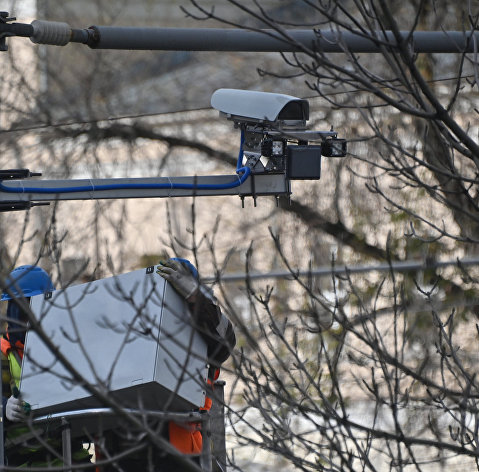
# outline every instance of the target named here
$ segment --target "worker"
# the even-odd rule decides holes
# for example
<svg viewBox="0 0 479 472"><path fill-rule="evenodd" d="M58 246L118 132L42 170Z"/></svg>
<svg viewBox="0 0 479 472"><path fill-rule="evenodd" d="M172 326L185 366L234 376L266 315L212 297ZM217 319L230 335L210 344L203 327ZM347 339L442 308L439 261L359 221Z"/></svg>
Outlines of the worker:
<svg viewBox="0 0 479 472"><path fill-rule="evenodd" d="M28 304L31 296L53 291L54 287L50 278L46 272L39 267L28 265L15 268L10 274L6 282L6 288L1 297L1 301L8 301L7 310L7 327L6 332L1 339L1 350L8 363L11 376L8 388L10 395L7 399L5 387L2 391L3 410L7 420L15 422L23 420L25 416L22 400L17 395L13 396L13 390L19 388L22 361L26 330L26 326L28 319L17 300Z"/></svg>
<svg viewBox="0 0 479 472"><path fill-rule="evenodd" d="M172 258L166 262L161 262L157 269L157 273L167 280L188 303L194 322L195 327L206 341L208 348L208 356L210 361L210 375L214 375L215 371L229 357L236 342L234 330L230 321L221 311L211 290L200 284L198 271L188 260L179 258Z"/></svg>
<svg viewBox="0 0 479 472"><path fill-rule="evenodd" d="M201 334L207 345L207 352L210 366L208 374L208 382L211 387L218 377L221 364L229 357L236 341L233 327L230 321L221 311L211 291L200 284L198 271L187 259L173 258L165 262L160 262L156 272L170 283L173 287L188 303L193 320L193 324L197 330ZM169 439L171 444L184 454L200 454L202 450L202 436L199 430L192 427L169 422ZM203 409L210 410L213 401L207 396Z"/></svg>
<svg viewBox="0 0 479 472"><path fill-rule="evenodd" d="M17 467L39 466L46 465L63 465L60 435L44 438L50 447L57 451L56 457L52 456L35 438L35 434L28 435L29 427L20 423L26 420L30 405L22 400L20 390L21 369L25 339L28 323L28 316L24 308L29 305L32 296L54 291L54 286L47 272L38 266L30 265L24 265L13 270L7 279L1 300L8 302L6 313L7 317L7 330L1 339L2 365L2 400L5 423L8 430L5 438L10 439L22 437L26 440L12 448L6 453L7 465ZM79 462L89 462L90 457L88 451L83 448L81 443L72 445L72 458ZM6 360L8 367L3 368ZM12 427L15 422L19 426Z"/></svg>

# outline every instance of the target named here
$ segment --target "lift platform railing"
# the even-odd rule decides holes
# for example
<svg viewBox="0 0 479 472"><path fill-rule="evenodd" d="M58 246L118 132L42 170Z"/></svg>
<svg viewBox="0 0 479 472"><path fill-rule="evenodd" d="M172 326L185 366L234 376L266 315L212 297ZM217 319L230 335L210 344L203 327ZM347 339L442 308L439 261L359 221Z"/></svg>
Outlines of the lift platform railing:
<svg viewBox="0 0 479 472"><path fill-rule="evenodd" d="M124 409L129 414L144 417L154 420L165 421L174 421L180 423L189 422L200 423L203 437L203 448L199 458L201 470L205 472L226 471L225 423L224 412L224 381L215 381L213 406L210 411L166 412L152 410ZM84 437L86 442L89 442L92 436L92 424L96 424L99 436L104 431L113 428L115 424L115 412L109 408L95 408L62 412L41 416L30 420L31 434L32 438L41 433L41 429L61 431L63 461L67 472L73 472L74 469L67 468L73 465L72 454L72 439ZM5 453L8 458L8 453L25 441L25 435L9 438L7 433L7 439L5 443ZM86 428L90 433L87 439L85 432Z"/></svg>

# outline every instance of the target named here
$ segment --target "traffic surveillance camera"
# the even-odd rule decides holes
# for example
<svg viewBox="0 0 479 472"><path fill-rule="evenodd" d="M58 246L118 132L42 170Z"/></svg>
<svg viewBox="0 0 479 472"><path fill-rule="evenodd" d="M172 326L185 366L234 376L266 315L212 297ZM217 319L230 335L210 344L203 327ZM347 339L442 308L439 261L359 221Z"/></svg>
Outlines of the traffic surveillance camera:
<svg viewBox="0 0 479 472"><path fill-rule="evenodd" d="M291 96L282 94L243 90L229 89L219 89L211 96L211 106L219 111L222 115L238 124L254 124L261 123L267 125L274 125L278 127L282 127L282 125L305 126L306 122L309 118L309 105L308 101Z"/></svg>
<svg viewBox="0 0 479 472"><path fill-rule="evenodd" d="M290 180L320 179L321 156L332 157L342 157L346 155L346 140L338 139L336 131L313 131L305 129L309 116L309 104L306 100L283 94L231 89L219 89L211 96L211 105L221 113L219 114L234 122L236 127L240 127L244 135L243 148L247 166L253 175L261 174L282 173Z"/></svg>

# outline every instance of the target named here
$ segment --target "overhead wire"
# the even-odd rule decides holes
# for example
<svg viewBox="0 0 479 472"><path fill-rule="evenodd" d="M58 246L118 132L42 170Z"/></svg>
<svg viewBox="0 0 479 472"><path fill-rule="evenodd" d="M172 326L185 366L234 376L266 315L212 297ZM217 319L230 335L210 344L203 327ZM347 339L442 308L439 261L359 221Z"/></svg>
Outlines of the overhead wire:
<svg viewBox="0 0 479 472"><path fill-rule="evenodd" d="M211 107L197 107L179 110L145 113L141 113L128 115L110 116L100 118L81 120L76 120L57 123L42 123L14 128L6 129L0 129L0 134L4 134L25 131L29 131L52 128L57 128L69 126L95 124L103 122L116 121L131 119L147 118L177 114L198 112L211 110ZM431 84L461 79L474 78L473 74L429 80L426 82ZM361 89L350 89L352 90L339 91L324 93L324 97L331 97L344 94L357 93L364 91ZM302 99L311 100L319 97L316 95L302 97ZM386 85L379 88L388 88Z"/></svg>
<svg viewBox="0 0 479 472"><path fill-rule="evenodd" d="M310 277L343 276L374 272L401 272L418 271L443 268L451 266L455 266L462 268L469 266L479 266L479 258L475 257L470 258L456 259L441 261L434 261L428 262L413 260L409 260L373 265L366 265L348 266L344 265L332 267L333 266L325 266L307 269L287 270L282 270L272 271L265 273L253 272L246 274L245 272L224 274L220 276L219 281L226 283L232 283L247 279L251 280L262 279L289 279L297 277ZM204 277L203 281L209 283L217 281L218 277L212 276Z"/></svg>

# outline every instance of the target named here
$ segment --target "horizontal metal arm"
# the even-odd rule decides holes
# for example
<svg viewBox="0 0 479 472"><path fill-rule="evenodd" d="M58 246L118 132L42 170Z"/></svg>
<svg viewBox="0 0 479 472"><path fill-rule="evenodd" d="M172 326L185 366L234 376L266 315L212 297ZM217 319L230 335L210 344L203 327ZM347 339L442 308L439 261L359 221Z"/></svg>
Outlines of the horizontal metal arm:
<svg viewBox="0 0 479 472"><path fill-rule="evenodd" d="M38 20L33 21L31 25L18 23L9 23L7 18L0 25L0 38L11 36L25 36L40 44L64 45L70 42L84 43L95 49L152 50L204 51L297 52L305 48L321 52L330 53L355 52L380 53L384 46L396 48L398 43L392 31L372 31L365 34L348 31L340 31L304 29L295 29L285 30L283 35L273 30L250 31L246 29L179 28L93 26L82 29L73 29L66 23ZM420 53L451 53L474 52L479 40L479 31L400 31L401 39L407 41L413 52Z"/></svg>
<svg viewBox="0 0 479 472"><path fill-rule="evenodd" d="M345 31L286 30L286 38L273 30L251 31L239 29L175 28L158 28L91 26L94 34L89 36L88 45L96 49L168 50L195 51L297 52L303 47L313 50L328 53L341 53L346 51L379 53L384 45L394 47L398 44L392 31L374 31L368 36ZM422 32L401 31L402 40L411 39L411 47L414 52L440 53L474 52L474 43L479 41L479 32L445 31Z"/></svg>
<svg viewBox="0 0 479 472"><path fill-rule="evenodd" d="M227 195L250 196L275 195L290 195L290 186L289 182L284 174L251 175L240 186L235 186L239 181L238 175L199 176L143 178L92 179L70 180L8 180L0 183L0 203L29 202L40 202L62 200L117 199L136 198L155 198Z"/></svg>

